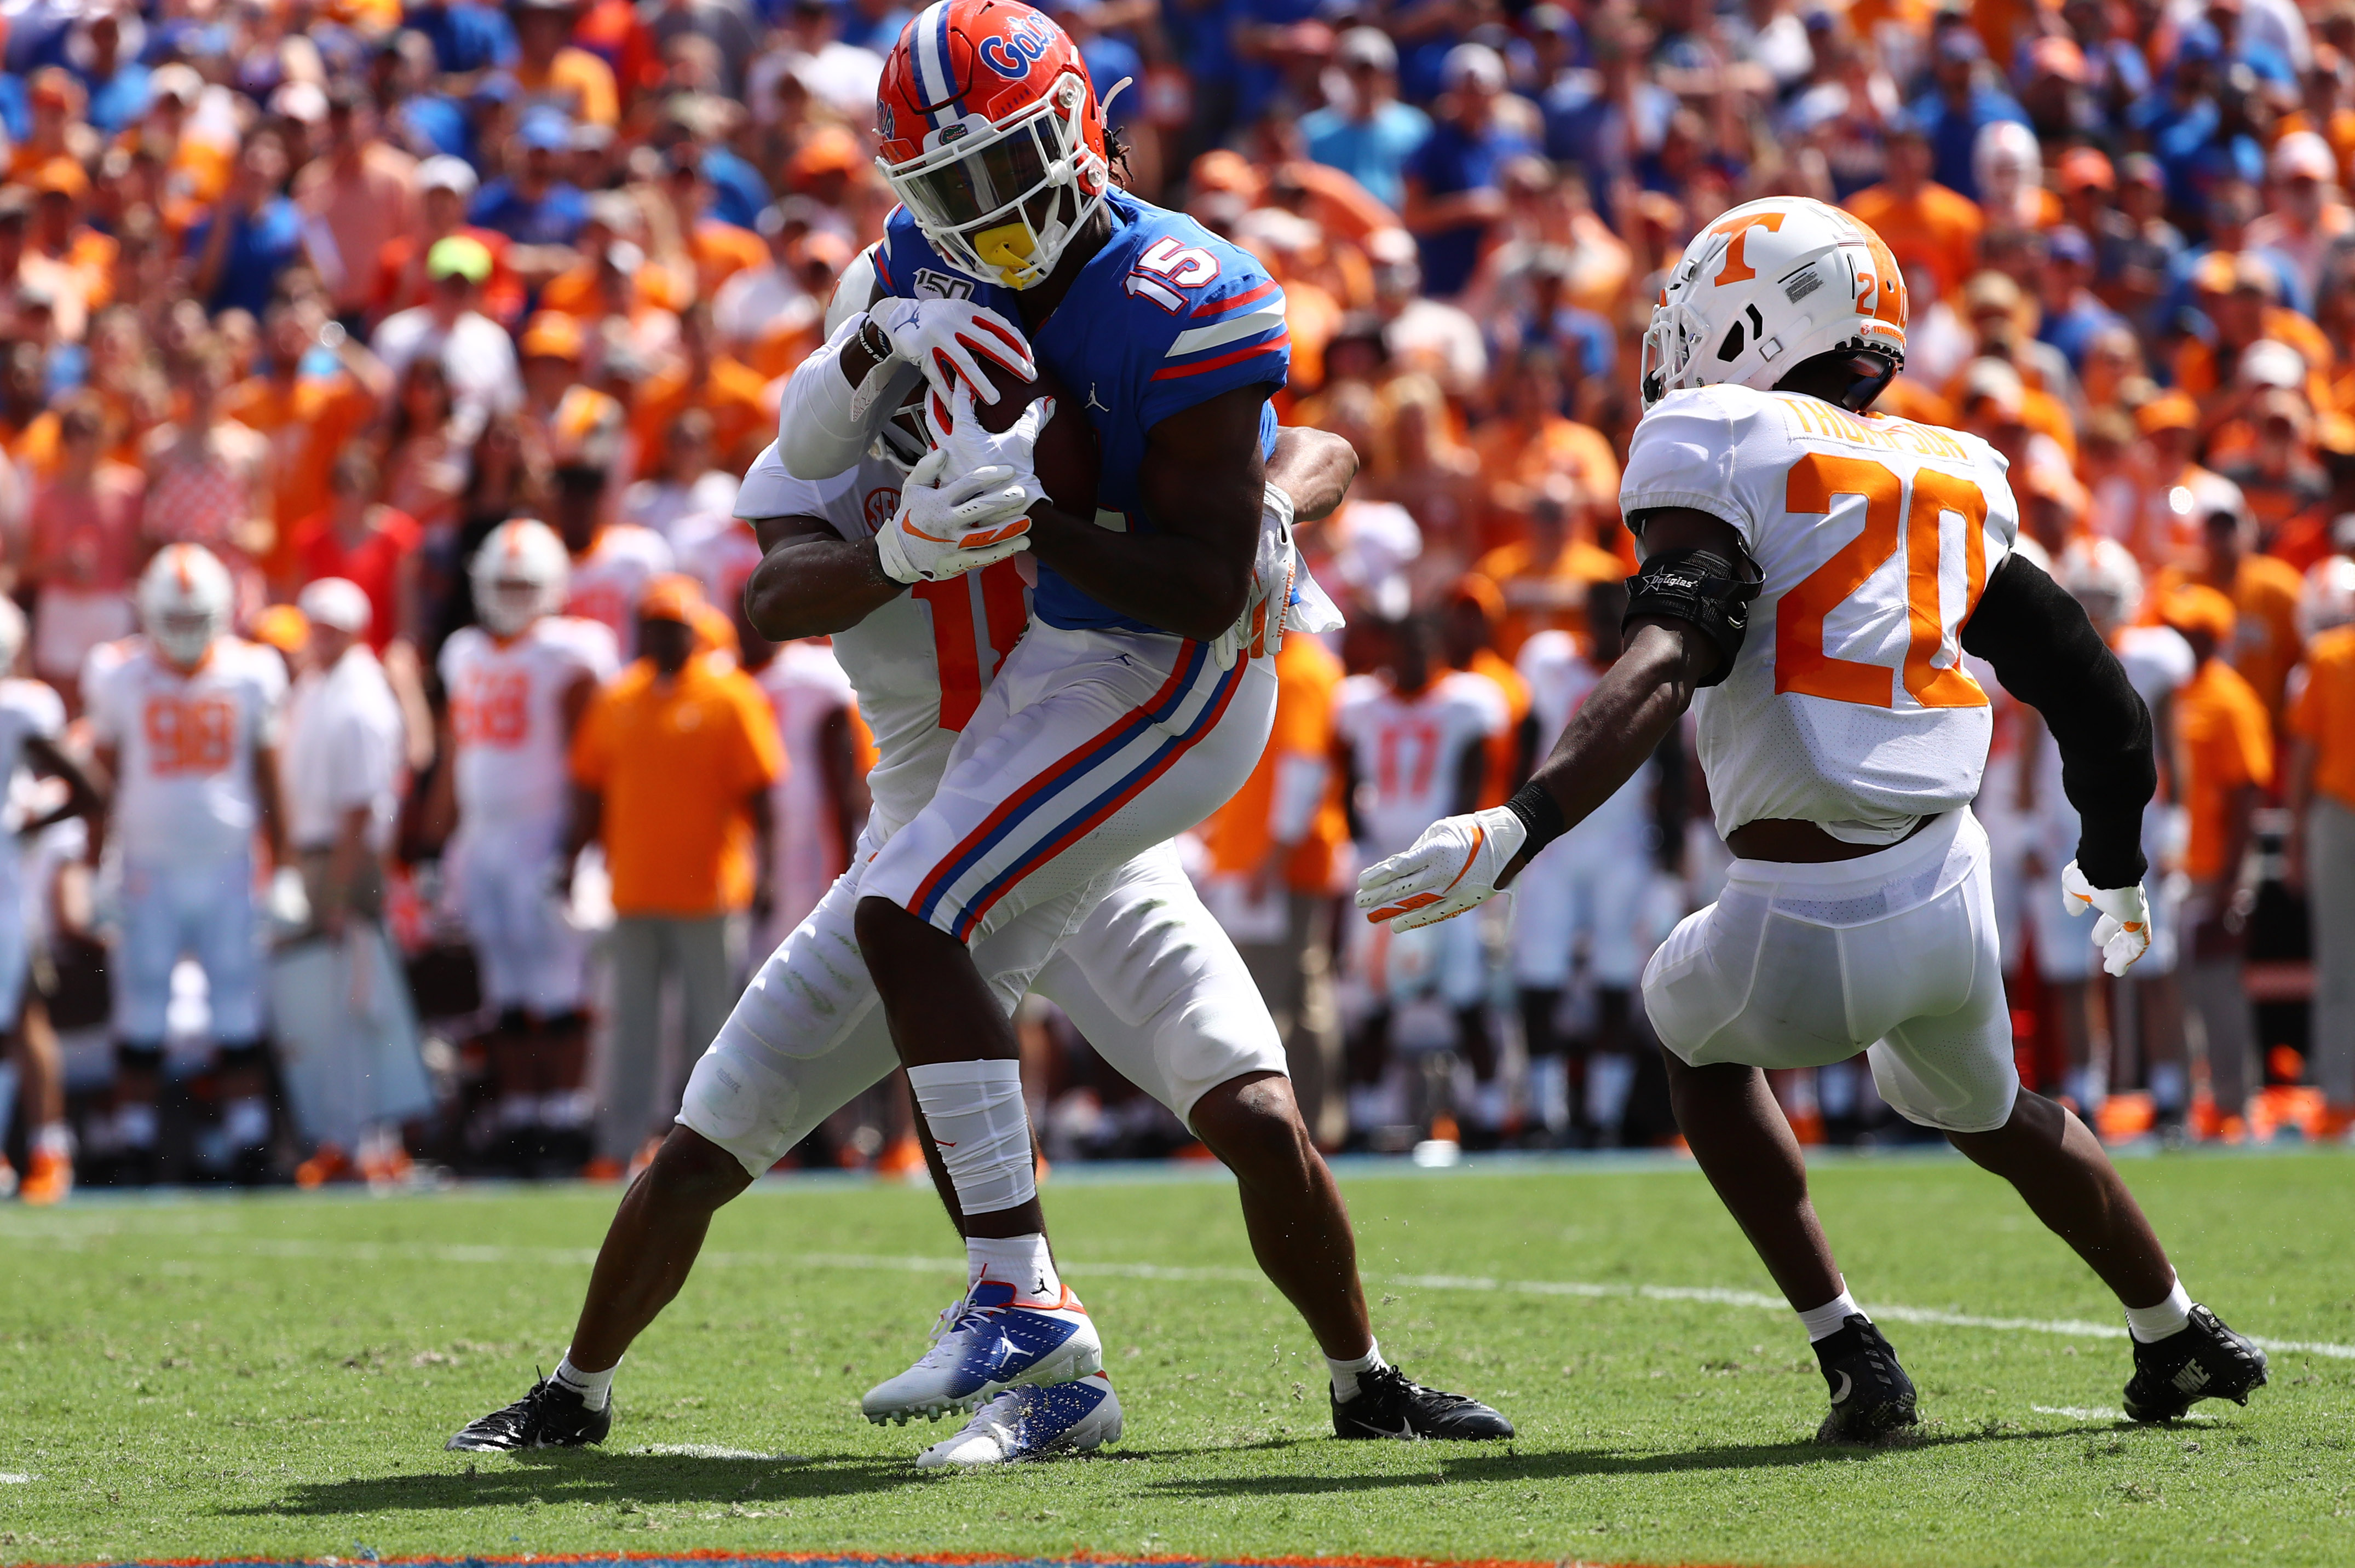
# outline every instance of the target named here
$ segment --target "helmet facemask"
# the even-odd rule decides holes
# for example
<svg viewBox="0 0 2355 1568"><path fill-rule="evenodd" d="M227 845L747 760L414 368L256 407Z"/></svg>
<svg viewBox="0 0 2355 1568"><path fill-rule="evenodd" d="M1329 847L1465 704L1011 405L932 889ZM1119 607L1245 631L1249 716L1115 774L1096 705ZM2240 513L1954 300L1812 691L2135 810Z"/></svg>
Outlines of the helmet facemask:
<svg viewBox="0 0 2355 1568"><path fill-rule="evenodd" d="M508 575L477 579L474 593L477 615L484 626L496 636L511 637L518 635L542 615L551 612L548 602L551 596L547 583Z"/></svg>
<svg viewBox="0 0 2355 1568"><path fill-rule="evenodd" d="M174 666L191 670L203 661L213 645L226 629L224 616L211 611L186 609L168 609L151 614L144 628L150 640Z"/></svg>
<svg viewBox="0 0 2355 1568"><path fill-rule="evenodd" d="M1066 73L1044 97L996 124L974 115L934 133L939 144L897 166L879 158L878 166L929 240L950 263L973 275L1019 291L1043 283L1064 251L1104 200L1110 184L1108 165L1082 134L1090 91L1082 76Z"/></svg>

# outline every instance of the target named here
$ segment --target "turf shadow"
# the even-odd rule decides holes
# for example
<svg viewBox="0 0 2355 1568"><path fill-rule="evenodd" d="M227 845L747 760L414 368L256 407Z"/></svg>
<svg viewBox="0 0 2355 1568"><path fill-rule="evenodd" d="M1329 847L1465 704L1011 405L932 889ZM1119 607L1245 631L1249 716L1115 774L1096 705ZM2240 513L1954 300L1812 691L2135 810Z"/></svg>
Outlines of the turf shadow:
<svg viewBox="0 0 2355 1568"><path fill-rule="evenodd" d="M877 1493L924 1483L904 1457L824 1456L762 1459L545 1452L482 1460L467 1474L432 1473L355 1477L294 1486L274 1502L221 1510L222 1517L331 1516L352 1514L452 1511L488 1507L569 1504L728 1502L752 1499L773 1501Z"/></svg>
<svg viewBox="0 0 2355 1568"><path fill-rule="evenodd" d="M2096 1423L2057 1429L1934 1432L1902 1447L1876 1448L1800 1440L1787 1443L1710 1445L1679 1452L1635 1454L1610 1448L1500 1452L1455 1444L1417 1446L1413 1452L1430 1455L1432 1469L1347 1476L1190 1477L1149 1483L1150 1490L1168 1496L1225 1497L1239 1493L1277 1496L1372 1490L1455 1482L1470 1484L1596 1477L1654 1475L1866 1463L1899 1454L1961 1445L2078 1438L2115 1430L2112 1424Z"/></svg>

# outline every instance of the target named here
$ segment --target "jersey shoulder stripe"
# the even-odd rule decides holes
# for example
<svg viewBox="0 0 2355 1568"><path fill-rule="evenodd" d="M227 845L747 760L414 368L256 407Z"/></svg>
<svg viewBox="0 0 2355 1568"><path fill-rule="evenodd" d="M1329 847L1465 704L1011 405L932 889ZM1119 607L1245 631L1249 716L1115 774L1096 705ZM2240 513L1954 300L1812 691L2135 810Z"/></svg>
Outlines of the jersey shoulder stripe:
<svg viewBox="0 0 2355 1568"><path fill-rule="evenodd" d="M1171 342L1165 357L1178 358L1245 339L1259 339L1285 329L1285 304L1280 290L1275 290L1274 299L1246 314L1231 315L1211 324L1181 331Z"/></svg>

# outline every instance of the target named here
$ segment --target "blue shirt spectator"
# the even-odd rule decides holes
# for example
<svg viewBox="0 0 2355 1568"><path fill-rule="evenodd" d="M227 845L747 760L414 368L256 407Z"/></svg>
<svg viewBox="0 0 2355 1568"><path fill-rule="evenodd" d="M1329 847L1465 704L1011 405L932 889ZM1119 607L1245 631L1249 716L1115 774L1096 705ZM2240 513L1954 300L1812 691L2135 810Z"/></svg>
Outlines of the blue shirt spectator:
<svg viewBox="0 0 2355 1568"><path fill-rule="evenodd" d="M1973 164L1973 154L1980 129L2000 120L2030 124L2025 110L1987 76L1984 47L1971 27L1957 23L1940 31L1934 46L1934 87L1909 110L1929 140L1933 150L1933 180L1977 201L1981 195Z"/></svg>
<svg viewBox="0 0 2355 1568"><path fill-rule="evenodd" d="M517 46L513 28L503 11L462 1L455 4L437 2L411 5L404 10L403 26L421 33L433 47L439 70L444 73L466 74L496 68L512 67L517 58Z"/></svg>
<svg viewBox="0 0 2355 1568"><path fill-rule="evenodd" d="M203 296L207 311L214 315L231 307L247 311L258 319L265 314L281 274L302 256L303 217L292 199L272 195L253 210L228 201L191 227L185 244L188 254L201 258L207 251L215 220L225 218L230 229L210 291Z"/></svg>
<svg viewBox="0 0 2355 1568"><path fill-rule="evenodd" d="M1341 37L1335 56L1350 81L1352 102L1346 107L1336 103L1305 115L1300 126L1310 159L1348 173L1371 194L1395 209L1403 207L1403 168L1432 133L1429 115L1396 98L1397 51L1388 37L1373 27L1359 27Z"/></svg>
<svg viewBox="0 0 2355 1568"><path fill-rule="evenodd" d="M753 165L729 147L716 144L704 151L699 161L702 174L712 188L711 215L729 224L750 229L757 228L760 213L773 202L770 188Z"/></svg>
<svg viewBox="0 0 2355 1568"><path fill-rule="evenodd" d="M556 178L556 156L570 146L571 128L568 117L544 107L525 113L516 135L524 154L519 174L485 185L469 208L469 222L502 234L519 245L570 244L588 216L587 197L575 187Z"/></svg>
<svg viewBox="0 0 2355 1568"><path fill-rule="evenodd" d="M2094 249L2086 236L2073 227L2054 229L2047 240L2042 319L2037 336L2059 350L2069 361L2073 370L2082 372L2087 352L2094 338L2107 328L2126 325L2121 318L2092 293L2088 285L2094 272Z"/></svg>
<svg viewBox="0 0 2355 1568"><path fill-rule="evenodd" d="M1508 158L1537 151L1526 137L1503 124L1496 112L1505 87L1505 69L1499 56L1481 44L1458 45L1449 57L1446 76L1454 112L1438 123L1405 167L1405 224L1418 237L1425 293L1443 299L1458 294L1471 280L1485 236L1504 209L1497 175Z"/></svg>

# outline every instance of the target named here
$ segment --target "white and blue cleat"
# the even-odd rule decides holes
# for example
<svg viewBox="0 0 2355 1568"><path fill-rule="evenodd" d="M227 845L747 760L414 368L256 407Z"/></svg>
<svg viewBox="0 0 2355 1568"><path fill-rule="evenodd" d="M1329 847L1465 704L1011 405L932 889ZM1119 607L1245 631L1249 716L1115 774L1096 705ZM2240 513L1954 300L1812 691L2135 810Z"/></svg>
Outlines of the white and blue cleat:
<svg viewBox="0 0 2355 1568"><path fill-rule="evenodd" d="M1101 1340L1086 1311L1066 1285L1057 1302L1021 1301L1011 1285L986 1279L943 1313L929 1349L910 1370L869 1390L862 1400L862 1412L871 1423L903 1423L915 1414L937 1421L944 1413L974 1411L1011 1388L1067 1383L1102 1371Z"/></svg>
<svg viewBox="0 0 2355 1568"><path fill-rule="evenodd" d="M957 1435L925 1450L916 1460L918 1469L967 1467L1087 1453L1120 1438L1124 1425L1120 1403L1107 1377L1099 1371L1080 1379L1043 1387L1027 1385L1010 1388L985 1405Z"/></svg>

